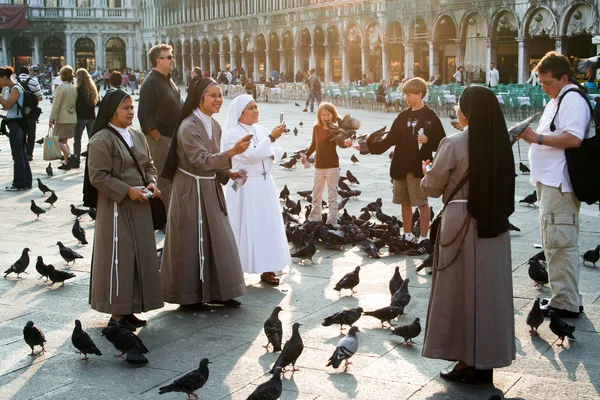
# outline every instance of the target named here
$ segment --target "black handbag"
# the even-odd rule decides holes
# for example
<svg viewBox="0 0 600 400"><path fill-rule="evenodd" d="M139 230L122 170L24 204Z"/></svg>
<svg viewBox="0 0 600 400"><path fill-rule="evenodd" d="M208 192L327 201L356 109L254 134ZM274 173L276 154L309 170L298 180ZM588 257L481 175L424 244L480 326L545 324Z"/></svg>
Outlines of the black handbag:
<svg viewBox="0 0 600 400"><path fill-rule="evenodd" d="M432 222L430 228L430 242L433 248L436 244L437 239L441 226L441 221L443 213L445 207L462 188L468 180L468 171L455 188L451 193L446 202L440 210L437 215Z"/></svg>
<svg viewBox="0 0 600 400"><path fill-rule="evenodd" d="M153 222L153 226L155 230L162 230L166 227L167 217L166 209L164 204L160 198L150 198L149 201L150 204ZM136 158L133 153L133 152L122 136L115 130L111 127L108 127L121 141L125 146L133 160L142 178L145 187L147 187L148 183Z"/></svg>

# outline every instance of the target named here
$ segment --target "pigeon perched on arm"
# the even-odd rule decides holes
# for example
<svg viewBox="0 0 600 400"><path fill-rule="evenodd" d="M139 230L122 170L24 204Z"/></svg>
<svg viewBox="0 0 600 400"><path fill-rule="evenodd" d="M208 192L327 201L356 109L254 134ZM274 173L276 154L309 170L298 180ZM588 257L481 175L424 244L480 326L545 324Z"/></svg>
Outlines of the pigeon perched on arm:
<svg viewBox="0 0 600 400"><path fill-rule="evenodd" d="M4 277L11 273L16 273L19 280L20 274L25 273L25 271L29 265L30 261L29 254L30 249L26 247L22 251L20 258L9 268L4 272Z"/></svg>
<svg viewBox="0 0 600 400"><path fill-rule="evenodd" d="M335 370L340 366L342 361L346 362L345 363L344 368L344 372L347 372L348 366L353 363L348 361L356 352L358 348L358 341L356 333L361 331L356 326L352 326L349 331L347 335L339 341L335 350L332 356L330 357L326 366L332 366Z"/></svg>
<svg viewBox="0 0 600 400"><path fill-rule="evenodd" d="M206 357L200 361L198 369L194 370L175 380L172 384L159 388L159 394L162 394L170 392L180 392L188 394L188 399L192 396L199 398L194 392L202 388L209 378L209 370L207 365L211 363Z"/></svg>
<svg viewBox="0 0 600 400"><path fill-rule="evenodd" d="M66 261L66 265L67 265L72 261L74 266L74 264L75 260L79 258L83 258L83 256L69 248L65 247L62 243L63 242L58 241L57 244L59 247L60 254L62 258Z"/></svg>
<svg viewBox="0 0 600 400"><path fill-rule="evenodd" d="M54 266L52 265L48 265L48 276L49 278L52 282L51 286L58 282L63 284L61 285L64 286L64 282L69 279L76 277L76 275L75 274L68 271L56 270Z"/></svg>
<svg viewBox="0 0 600 400"><path fill-rule="evenodd" d="M296 361L302 353L304 348L303 342L299 333L300 323L294 323L292 327L293 332L291 338L286 342L273 367L269 372L274 373L278 367L284 372L286 371L286 367L291 364L292 366L292 371L300 370L295 367Z"/></svg>
<svg viewBox="0 0 600 400"><path fill-rule="evenodd" d="M273 352L281 351L282 339L283 332L282 328L282 324L278 316L280 311L282 311L281 306L275 307L270 316L264 323L264 330L266 337L267 335L268 342L266 346L262 346L268 350L270 344L274 345L273 346Z"/></svg>
<svg viewBox="0 0 600 400"><path fill-rule="evenodd" d="M50 204L51 207L54 207L54 203L58 200L58 198L55 192L56 191L51 191L51 195L43 202Z"/></svg>
<svg viewBox="0 0 600 400"><path fill-rule="evenodd" d="M397 266L396 265L394 274L389 283L389 290L392 297L398 290L399 290L402 285L404 281L400 274L399 270L399 266Z"/></svg>
<svg viewBox="0 0 600 400"><path fill-rule="evenodd" d="M42 182L40 178L37 178L38 186L39 189L43 194L44 195L49 192L52 192L52 190L44 184Z"/></svg>
<svg viewBox="0 0 600 400"><path fill-rule="evenodd" d="M74 329L72 333L71 340L74 347L78 350L78 354L83 354L84 356L83 360L88 360L87 354L95 354L101 356L102 354L88 334L84 331L83 331L81 322L79 320L75 320L75 325Z"/></svg>
<svg viewBox="0 0 600 400"><path fill-rule="evenodd" d="M549 280L548 272L540 262L535 259L528 259L529 266L528 271L529 276L535 283L535 287L540 287L545 284L548 284Z"/></svg>
<svg viewBox="0 0 600 400"><path fill-rule="evenodd" d="M121 357L125 354L133 353L141 356L141 360L133 363L140 364L144 364L149 361L141 355L149 353L149 351L138 336L129 330L116 325L112 325L102 329L102 336L105 336L115 347L115 348L122 353L114 357ZM128 359L127 361L131 363Z"/></svg>
<svg viewBox="0 0 600 400"><path fill-rule="evenodd" d="M540 307L540 299L536 298L533 305L526 318L526 322L530 328L530 335L535 336L539 336L538 327L542 324L544 320L544 316L543 312Z"/></svg>
<svg viewBox="0 0 600 400"><path fill-rule="evenodd" d="M282 368L278 367L274 369L273 375L270 380L259 385L250 395L246 400L274 400L279 399L282 393L282 385L281 378Z"/></svg>
<svg viewBox="0 0 600 400"><path fill-rule="evenodd" d="M354 271L346 274L341 278L333 289L339 292L339 295L341 295L341 289L350 289L354 295L355 291L353 290L360 282L359 274L360 270L360 266L357 266Z"/></svg>
<svg viewBox="0 0 600 400"><path fill-rule="evenodd" d="M30 209L35 215L36 213L36 220L39 220L39 216L44 213L46 213L46 211L38 206L36 204L34 200L32 198L31 203Z"/></svg>
<svg viewBox="0 0 600 400"><path fill-rule="evenodd" d="M38 255L36 265L35 267L37 271L41 276L39 277L45 277L47 283L48 279L48 266L44 264L43 259L40 255L39 257Z"/></svg>
<svg viewBox="0 0 600 400"><path fill-rule="evenodd" d="M407 345L410 345L414 343L412 339L418 336L421 331L420 318L416 318L412 323L400 326L394 329L391 334L403 337Z"/></svg>
<svg viewBox="0 0 600 400"><path fill-rule="evenodd" d="M571 340L576 340L572 333L575 331L575 327L570 325L559 318L555 311L551 310L549 314L551 319L550 324L550 330L562 340L557 346L563 346L564 339L567 337Z"/></svg>
<svg viewBox="0 0 600 400"><path fill-rule="evenodd" d="M364 312L364 315L373 317L379 319L381 323L382 327L385 327L384 322L386 322L392 326L391 320L397 317L403 313L403 309L398 307L392 306L387 306L376 310L368 312Z"/></svg>
<svg viewBox="0 0 600 400"><path fill-rule="evenodd" d="M75 219L72 229L72 233L74 237L78 240L78 243L83 245L87 245L88 243L86 239L86 235L85 230L81 227L78 219Z"/></svg>
<svg viewBox="0 0 600 400"><path fill-rule="evenodd" d="M589 250L585 252L582 256L583 261L584 265L587 262L592 263L596 268L596 264L600 259L600 245L599 245L593 250Z"/></svg>
<svg viewBox="0 0 600 400"><path fill-rule="evenodd" d="M334 324L340 324L340 332L343 331L343 325L348 325L349 326L353 324L362 316L363 310L360 306L357 308L344 310L336 313L330 316L325 318L321 326L330 326Z"/></svg>
<svg viewBox="0 0 600 400"><path fill-rule="evenodd" d="M34 351L34 346L41 346L42 350L38 354L38 356L45 352L44 343L47 342L44 335L40 329L36 326L35 326L33 321L28 321L25 326L23 330L23 334L25 342L30 346L31 350L30 356L35 356Z"/></svg>

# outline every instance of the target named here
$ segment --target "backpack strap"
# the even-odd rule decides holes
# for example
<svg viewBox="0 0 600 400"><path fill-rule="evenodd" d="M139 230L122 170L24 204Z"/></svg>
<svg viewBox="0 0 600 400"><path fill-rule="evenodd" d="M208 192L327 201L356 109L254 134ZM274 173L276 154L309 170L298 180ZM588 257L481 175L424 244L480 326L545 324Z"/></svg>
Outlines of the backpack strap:
<svg viewBox="0 0 600 400"><path fill-rule="evenodd" d="M575 92L579 94L585 101L588 106L590 113L591 119L597 124L595 125L599 125L595 118L594 112L588 99L586 94L582 92L579 88L569 88L563 95L559 97L557 109L554 115L550 125L550 129L553 133L556 129L555 122L554 122L560 108L562 101L566 95L570 92Z"/></svg>

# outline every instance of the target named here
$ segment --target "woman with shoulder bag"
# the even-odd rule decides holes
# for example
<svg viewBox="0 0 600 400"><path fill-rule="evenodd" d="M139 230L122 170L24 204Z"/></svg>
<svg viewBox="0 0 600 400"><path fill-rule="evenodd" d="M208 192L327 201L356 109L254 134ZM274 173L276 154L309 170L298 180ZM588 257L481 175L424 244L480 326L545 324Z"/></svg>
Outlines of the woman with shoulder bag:
<svg viewBox="0 0 600 400"><path fill-rule="evenodd" d="M79 163L78 157L72 154L68 145L68 139L75 137L75 130L77 122L76 106L77 96L77 90L73 85L74 73L73 68L67 65L60 69L60 79L62 83L56 88L52 107L49 122L49 127L54 129L54 136L58 137L62 154L64 159L58 169L69 170Z"/></svg>
<svg viewBox="0 0 600 400"><path fill-rule="evenodd" d="M93 190L97 191L97 213L90 285L90 304L94 310L112 315L108 325L118 325L132 330L147 323L133 314L163 308L163 297L157 257L152 214L149 199L160 196L160 191L156 185L157 175L143 132L131 127L135 115L132 97L120 89L107 92L101 103L90 141L86 168L91 186L84 184L84 198L93 198Z"/></svg>
<svg viewBox="0 0 600 400"><path fill-rule="evenodd" d="M87 131L88 139L90 139L96 116L95 109L99 99L97 88L87 70L83 68L76 70L77 86L76 84L77 94L76 109L77 121L73 146L76 159L72 168L79 168L80 165L81 143L82 134L84 129Z"/></svg>
<svg viewBox="0 0 600 400"><path fill-rule="evenodd" d="M486 88L473 86L466 89L461 97L457 115L465 131L445 138L440 143L433 166L429 171L424 160L421 188L428 197L442 197L445 203L435 246L433 275L422 356L430 358L458 361L454 369L441 375L443 379L471 383L493 383L493 369L511 365L516 353L513 302L511 252L508 217L514 212L514 160L504 117L497 99L493 92Z"/></svg>

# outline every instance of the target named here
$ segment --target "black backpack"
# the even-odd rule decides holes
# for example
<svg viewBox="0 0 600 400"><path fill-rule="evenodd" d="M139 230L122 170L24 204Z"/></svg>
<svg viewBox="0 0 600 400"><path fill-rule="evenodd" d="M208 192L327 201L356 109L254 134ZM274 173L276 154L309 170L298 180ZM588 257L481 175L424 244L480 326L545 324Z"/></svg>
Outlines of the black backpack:
<svg viewBox="0 0 600 400"><path fill-rule="evenodd" d="M600 200L600 120L595 116L600 114L600 102L596 103L595 109L592 108L586 94L579 89L570 88L559 98L557 110L549 127L553 133L556 129L554 122L562 101L565 95L570 92L576 92L584 98L589 108L591 117L595 122L596 126L595 135L591 137L584 138L580 147L565 149L565 153L569 175L574 193L579 200L591 205Z"/></svg>
<svg viewBox="0 0 600 400"><path fill-rule="evenodd" d="M23 82L17 77L17 81L19 85L20 85L24 92L24 96L23 107L17 104L20 111L25 119L33 120L37 121L42 112L41 108L38 107L39 103L38 99L34 92L30 89L29 84L32 78L30 77Z"/></svg>

